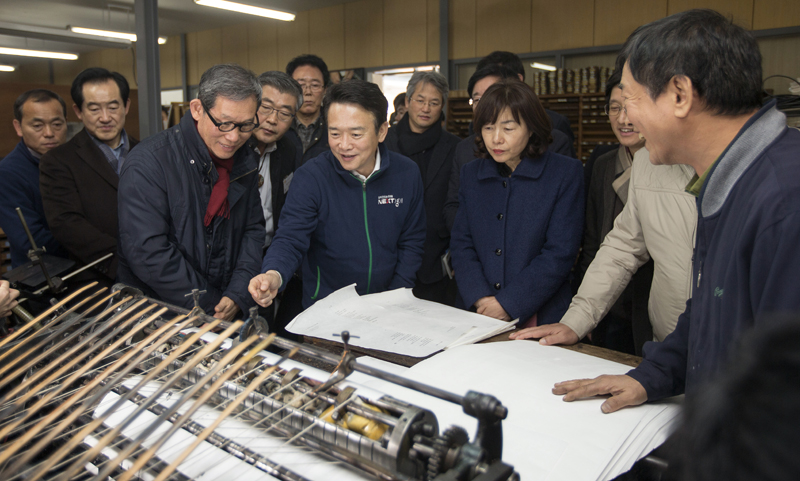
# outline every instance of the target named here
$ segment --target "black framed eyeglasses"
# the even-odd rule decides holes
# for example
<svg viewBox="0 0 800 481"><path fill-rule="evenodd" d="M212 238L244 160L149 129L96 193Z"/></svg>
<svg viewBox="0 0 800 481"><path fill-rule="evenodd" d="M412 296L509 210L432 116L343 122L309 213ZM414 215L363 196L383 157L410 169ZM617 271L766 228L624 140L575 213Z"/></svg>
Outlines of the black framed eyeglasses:
<svg viewBox="0 0 800 481"><path fill-rule="evenodd" d="M248 133L253 131L259 124L258 115L255 116L255 122L252 121L240 123L228 122L220 122L213 118L208 109L203 104L203 108L206 114L215 126L222 132L228 132L232 131L238 127L241 133Z"/></svg>
<svg viewBox="0 0 800 481"><path fill-rule="evenodd" d="M263 115L265 119L270 117L274 111L276 114L278 119L283 122L288 122L293 118L295 114L285 111L279 110L271 106L262 105L259 110Z"/></svg>

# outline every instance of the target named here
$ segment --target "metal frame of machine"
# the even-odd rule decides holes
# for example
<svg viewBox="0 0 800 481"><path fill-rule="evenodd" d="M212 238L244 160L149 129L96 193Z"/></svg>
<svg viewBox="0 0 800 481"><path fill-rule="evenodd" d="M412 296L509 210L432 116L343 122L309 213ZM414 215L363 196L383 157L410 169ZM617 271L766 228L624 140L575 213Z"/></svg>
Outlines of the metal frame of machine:
<svg viewBox="0 0 800 481"><path fill-rule="evenodd" d="M219 427L231 422L244 423L260 433L269 433L325 457L384 480L462 480L501 481L519 479L512 467L502 462L502 422L508 410L493 396L472 392L461 396L360 364L348 349L348 333L342 333L345 349L341 356L268 334L254 311L246 321L226 322L206 316L198 308L188 311L147 297L118 285L110 295L90 284L69 296L0 341L0 478L7 480L57 479L182 480L194 477L183 467L196 447L205 442L276 479L296 481L307 479L240 440L225 435ZM472 441L463 429L453 426L440 433L435 413L388 396L368 398L342 382L355 371L461 405L465 413L478 419L478 430ZM285 367L286 361L299 355L333 366L333 373L324 382L305 376L301 369ZM178 432L195 436L188 446L168 459L161 454ZM267 362L266 348L279 353L277 362ZM206 422L197 417L203 411Z"/></svg>

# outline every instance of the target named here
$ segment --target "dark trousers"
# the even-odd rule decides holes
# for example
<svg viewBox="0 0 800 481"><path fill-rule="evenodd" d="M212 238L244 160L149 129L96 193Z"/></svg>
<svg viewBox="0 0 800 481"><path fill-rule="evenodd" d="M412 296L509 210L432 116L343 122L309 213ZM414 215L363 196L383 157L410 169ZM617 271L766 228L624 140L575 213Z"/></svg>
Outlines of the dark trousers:
<svg viewBox="0 0 800 481"><path fill-rule="evenodd" d="M455 306L457 291L456 281L446 276L439 281L432 283L422 283L418 278L412 292L416 298L427 300L450 306Z"/></svg>

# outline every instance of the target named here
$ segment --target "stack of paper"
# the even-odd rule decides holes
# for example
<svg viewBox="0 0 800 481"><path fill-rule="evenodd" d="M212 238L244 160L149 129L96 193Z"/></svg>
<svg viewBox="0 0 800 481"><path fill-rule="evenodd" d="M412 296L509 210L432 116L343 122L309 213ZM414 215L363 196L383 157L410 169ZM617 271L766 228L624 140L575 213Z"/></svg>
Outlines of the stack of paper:
<svg viewBox="0 0 800 481"><path fill-rule="evenodd" d="M679 413L679 400L673 400L630 408L611 414L603 414L599 407L605 399L597 398L567 403L551 392L554 383L571 379L590 378L603 374L624 374L630 367L561 348L544 346L532 341L514 341L458 347L436 355L404 371L401 375L462 395L471 390L495 395L509 410L508 418L504 421L503 461L514 466L524 480L539 480L590 481L611 479L629 470L634 463L666 440ZM465 427L473 438L477 422L465 414L459 406L382 381L373 381L366 384L371 388L394 396L407 402L431 409L437 416L441 431L452 424ZM366 381L357 376L353 380Z"/></svg>
<svg viewBox="0 0 800 481"><path fill-rule="evenodd" d="M415 357L425 357L441 350L476 342L512 329L517 321L507 322L413 297L411 289L399 289L382 293L359 296L355 289L355 284L338 290L316 303L293 320L286 328L289 332L340 342L341 331L349 331L352 345Z"/></svg>

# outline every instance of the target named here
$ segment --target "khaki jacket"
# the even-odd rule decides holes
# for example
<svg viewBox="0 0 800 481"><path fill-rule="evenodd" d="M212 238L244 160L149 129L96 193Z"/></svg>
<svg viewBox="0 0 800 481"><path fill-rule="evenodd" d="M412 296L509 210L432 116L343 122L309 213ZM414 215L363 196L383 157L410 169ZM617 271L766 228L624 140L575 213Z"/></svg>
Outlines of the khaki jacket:
<svg viewBox="0 0 800 481"><path fill-rule="evenodd" d="M600 247L566 313L560 322L567 325L582 338L592 331L618 298L638 268L652 258L654 262L654 272L648 307L655 341L660 341L673 331L680 315L685 309L686 300L691 297L692 255L695 238L697 219L695 197L685 192L685 187L696 172L687 165L655 166L651 164L647 150L642 148L634 157L627 203Z"/></svg>

